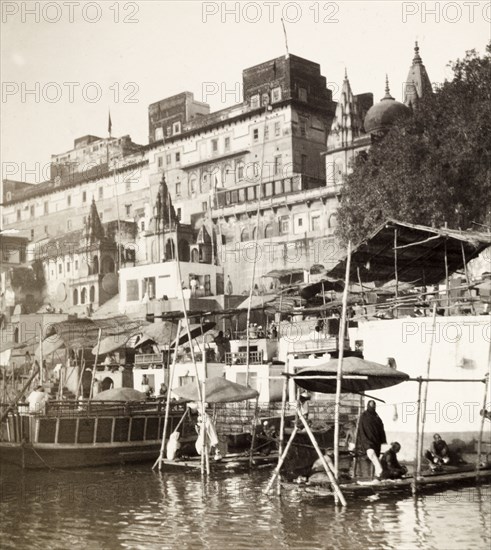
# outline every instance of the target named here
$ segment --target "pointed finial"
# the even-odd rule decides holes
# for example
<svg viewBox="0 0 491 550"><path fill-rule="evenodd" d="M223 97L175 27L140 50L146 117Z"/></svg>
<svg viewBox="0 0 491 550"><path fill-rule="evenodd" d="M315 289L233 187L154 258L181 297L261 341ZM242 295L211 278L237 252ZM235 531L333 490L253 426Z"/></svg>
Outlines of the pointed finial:
<svg viewBox="0 0 491 550"><path fill-rule="evenodd" d="M393 100L394 99L391 95L390 92L388 75L386 73L386 80L385 91L385 95L382 99L382 100L389 99Z"/></svg>
<svg viewBox="0 0 491 550"><path fill-rule="evenodd" d="M422 60L419 54L419 48L418 41L415 41L414 53L413 64L417 63L418 64L422 62Z"/></svg>
<svg viewBox="0 0 491 550"><path fill-rule="evenodd" d="M348 79L347 70L347 69L345 66L344 79L346 80Z"/></svg>

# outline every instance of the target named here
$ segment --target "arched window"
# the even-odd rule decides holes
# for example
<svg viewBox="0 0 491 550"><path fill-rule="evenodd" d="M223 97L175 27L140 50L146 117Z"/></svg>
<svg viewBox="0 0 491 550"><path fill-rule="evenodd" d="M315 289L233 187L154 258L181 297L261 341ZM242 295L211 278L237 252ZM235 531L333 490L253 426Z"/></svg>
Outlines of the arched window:
<svg viewBox="0 0 491 550"><path fill-rule="evenodd" d="M102 273L104 274L109 273L113 273L115 270L115 263L113 259L109 256L104 256L102 260L101 267Z"/></svg>
<svg viewBox="0 0 491 550"><path fill-rule="evenodd" d="M331 214L328 221L328 227L331 228L335 228L337 225L337 215L335 214Z"/></svg>
<svg viewBox="0 0 491 550"><path fill-rule="evenodd" d="M85 287L81 289L80 302L81 304L85 304L87 296L87 292Z"/></svg>
<svg viewBox="0 0 491 550"><path fill-rule="evenodd" d="M189 194L191 195L195 193L196 193L196 189L197 179L195 175L192 175L189 179Z"/></svg>
<svg viewBox="0 0 491 550"><path fill-rule="evenodd" d="M173 240L169 239L166 244L165 251L165 256L166 260L170 260L175 259L175 245Z"/></svg>
<svg viewBox="0 0 491 550"><path fill-rule="evenodd" d="M73 291L73 305L78 305L78 290L76 287Z"/></svg>
<svg viewBox="0 0 491 550"><path fill-rule="evenodd" d="M256 240L257 232L257 226L255 226L252 231L252 235L251 239L254 241Z"/></svg>
<svg viewBox="0 0 491 550"><path fill-rule="evenodd" d="M14 331L14 343L19 343L19 329L17 326Z"/></svg>
<svg viewBox="0 0 491 550"><path fill-rule="evenodd" d="M226 165L223 172L222 180L223 184L223 187L227 188L233 186L234 182L234 170L232 166L230 165Z"/></svg>
<svg viewBox="0 0 491 550"><path fill-rule="evenodd" d="M95 301L95 287L92 285L90 288L89 295L89 299L90 303L96 302Z"/></svg>
<svg viewBox="0 0 491 550"><path fill-rule="evenodd" d="M200 190L201 193L206 193L209 191L210 187L210 177L208 173L204 172L201 177Z"/></svg>
<svg viewBox="0 0 491 550"><path fill-rule="evenodd" d="M248 241L249 239L249 231L247 227L244 227L241 232L240 237L240 241L243 242Z"/></svg>
<svg viewBox="0 0 491 550"><path fill-rule="evenodd" d="M195 263L198 263L199 261L199 253L197 249L195 248L193 248L191 252L191 261Z"/></svg>
<svg viewBox="0 0 491 550"><path fill-rule="evenodd" d="M98 274L99 272L99 259L97 255L93 257L93 272L94 274Z"/></svg>
<svg viewBox="0 0 491 550"><path fill-rule="evenodd" d="M267 224L264 229L264 238L271 238L273 235L273 228L272 224Z"/></svg>

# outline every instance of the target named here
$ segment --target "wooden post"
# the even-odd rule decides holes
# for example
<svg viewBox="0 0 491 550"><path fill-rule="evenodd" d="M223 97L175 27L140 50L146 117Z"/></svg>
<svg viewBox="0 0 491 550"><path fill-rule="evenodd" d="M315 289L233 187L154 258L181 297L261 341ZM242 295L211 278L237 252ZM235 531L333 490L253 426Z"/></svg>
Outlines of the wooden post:
<svg viewBox="0 0 491 550"><path fill-rule="evenodd" d="M445 238L444 245L444 249L445 271L445 276L446 296L446 300L447 306L445 315L448 316L450 313L449 309L450 307L450 302L449 281L448 256L447 251L447 242Z"/></svg>
<svg viewBox="0 0 491 550"><path fill-rule="evenodd" d="M100 344L101 340L102 330L103 329L99 328L97 344L95 359L93 367L92 375L91 380L91 384L89 396L89 400L92 399L93 395L93 388L94 384L97 365L98 360L99 356Z"/></svg>
<svg viewBox="0 0 491 550"><path fill-rule="evenodd" d="M164 420L164 426L162 434L162 439L159 457L157 459L151 469L155 469L157 463L159 468L159 472L161 469L165 448L168 422L170 407L171 388L172 388L173 379L177 357L177 346L175 347L172 365L170 366L171 370L169 376L167 391L166 402L166 406ZM179 336L182 322L180 318L178 322L177 335L177 339Z"/></svg>
<svg viewBox="0 0 491 550"><path fill-rule="evenodd" d="M42 321L39 327L39 342L40 360L39 365L40 363L40 384L43 384L45 380L44 364L43 347L43 332Z"/></svg>
<svg viewBox="0 0 491 550"><path fill-rule="evenodd" d="M298 426L295 426L291 434L283 453L279 456L278 463L268 484L264 491L265 495L269 493L274 482L277 477L279 476L280 470L287 455L289 450L298 430Z"/></svg>
<svg viewBox="0 0 491 550"><path fill-rule="evenodd" d="M412 489L413 494L416 494L417 490L417 486L418 476L421 469L421 455L419 433L420 427L421 405L422 382L422 378L420 376L418 379L418 392L417 405L416 428L415 456Z"/></svg>
<svg viewBox="0 0 491 550"><path fill-rule="evenodd" d="M339 334L339 338L338 347L339 351L338 358L336 384L335 408L334 417L334 454L335 476L338 477L339 457L339 425L340 403L342 379L342 368L344 353L344 344L346 325L346 315L351 261L351 241L348 242L345 283L343 294L342 313Z"/></svg>
<svg viewBox="0 0 491 550"><path fill-rule="evenodd" d="M85 364L84 349L82 346L81 351L81 360L80 373L76 391L75 398L77 400L79 396L81 387L82 385L82 380L85 369Z"/></svg>
<svg viewBox="0 0 491 550"><path fill-rule="evenodd" d="M298 408L297 412L300 419L321 461L332 486L335 497L337 497L343 506L348 505L341 491L336 479L337 471L336 465L333 466L329 457L326 458L323 454L301 410ZM331 469L334 468L334 476Z"/></svg>
<svg viewBox="0 0 491 550"><path fill-rule="evenodd" d="M357 462L357 458L356 451L357 453L358 435L359 425L362 412L363 412L363 402L364 396L360 393L360 397L358 414L355 431L354 450L355 455L353 461L353 477L357 476L356 475L357 467L358 460Z"/></svg>
<svg viewBox="0 0 491 550"><path fill-rule="evenodd" d="M288 391L288 386L289 380L287 376L285 376L283 381L282 396L282 402L280 418L280 426L278 448L278 457L282 456L284 441L285 420L286 410L286 406ZM278 482L277 490L280 495L281 486L280 482ZM287 373L288 371L288 354L287 356Z"/></svg>

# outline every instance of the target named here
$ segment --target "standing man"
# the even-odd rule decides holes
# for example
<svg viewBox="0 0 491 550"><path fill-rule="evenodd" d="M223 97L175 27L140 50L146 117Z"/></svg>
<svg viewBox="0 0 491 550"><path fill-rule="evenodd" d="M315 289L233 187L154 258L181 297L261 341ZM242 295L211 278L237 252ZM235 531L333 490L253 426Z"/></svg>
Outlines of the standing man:
<svg viewBox="0 0 491 550"><path fill-rule="evenodd" d="M379 456L381 451L381 445L387 443L386 436L383 423L376 411L376 402L370 399L367 404L367 408L360 417L357 439L357 444L366 454L374 466L375 470L375 477L380 480L381 478L383 469L379 460Z"/></svg>

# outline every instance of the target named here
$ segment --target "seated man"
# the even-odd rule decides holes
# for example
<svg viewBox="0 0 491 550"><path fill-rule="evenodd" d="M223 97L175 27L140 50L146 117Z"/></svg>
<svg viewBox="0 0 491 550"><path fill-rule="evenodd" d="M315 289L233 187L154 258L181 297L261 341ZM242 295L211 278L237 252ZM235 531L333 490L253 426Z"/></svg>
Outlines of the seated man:
<svg viewBox="0 0 491 550"><path fill-rule="evenodd" d="M397 453L401 450L401 445L397 442L392 442L390 448L385 452L383 454L380 461L383 469L382 476L383 479L398 479L404 476L407 472L407 468L399 463L397 457Z"/></svg>
<svg viewBox="0 0 491 550"><path fill-rule="evenodd" d="M449 464L451 459L450 454L449 448L447 444L441 437L439 434L434 434L432 444L430 449L425 452L425 457L429 462L431 469L436 469L440 468L444 464Z"/></svg>

